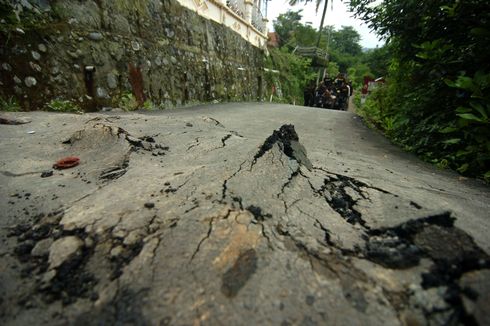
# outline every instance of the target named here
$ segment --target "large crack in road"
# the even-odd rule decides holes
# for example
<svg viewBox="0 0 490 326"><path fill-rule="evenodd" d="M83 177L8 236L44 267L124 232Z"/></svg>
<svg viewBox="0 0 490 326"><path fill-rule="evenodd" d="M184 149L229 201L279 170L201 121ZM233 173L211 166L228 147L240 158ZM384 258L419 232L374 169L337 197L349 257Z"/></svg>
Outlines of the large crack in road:
<svg viewBox="0 0 490 326"><path fill-rule="evenodd" d="M81 165L69 173L58 172L40 182L37 175L9 169L16 176L2 175L18 181L10 186L15 194L1 205L12 208L6 220L10 232L2 234L5 265L0 284L5 299L1 301L0 319L3 324L23 324L37 320L37 324L124 323L145 325L156 324L270 324L409 325L485 324L489 316L485 311L490 269L490 258L469 233L458 226L459 216L435 206L431 207L403 193L335 171L311 158L292 124L285 124L244 152L242 147L249 138L235 132L222 133L229 128L215 118L206 117L195 121L167 120L168 129L186 126L188 134L160 133L140 133L134 126L138 122L130 119L92 119L65 140L59 153L76 154L82 157ZM29 187L29 182L42 189L42 196ZM72 190L76 186L84 195Z"/></svg>

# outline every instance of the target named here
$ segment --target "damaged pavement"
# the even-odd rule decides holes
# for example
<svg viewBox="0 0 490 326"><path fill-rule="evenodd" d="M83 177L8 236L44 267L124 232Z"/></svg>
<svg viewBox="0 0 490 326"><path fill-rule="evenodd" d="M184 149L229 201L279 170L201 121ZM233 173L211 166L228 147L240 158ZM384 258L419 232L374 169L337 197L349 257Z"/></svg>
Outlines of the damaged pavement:
<svg viewBox="0 0 490 326"><path fill-rule="evenodd" d="M490 192L487 186L432 167L399 150L350 113L282 105L248 104L226 104L158 112L132 113L114 112L74 115L39 112L4 114L6 119L32 121L22 125L0 125L2 152L0 160L0 260L0 323L4 325L128 324L133 325L240 325L244 324L301 325L489 325L490 296ZM69 156L80 157L80 165L58 171L51 167L58 159Z"/></svg>

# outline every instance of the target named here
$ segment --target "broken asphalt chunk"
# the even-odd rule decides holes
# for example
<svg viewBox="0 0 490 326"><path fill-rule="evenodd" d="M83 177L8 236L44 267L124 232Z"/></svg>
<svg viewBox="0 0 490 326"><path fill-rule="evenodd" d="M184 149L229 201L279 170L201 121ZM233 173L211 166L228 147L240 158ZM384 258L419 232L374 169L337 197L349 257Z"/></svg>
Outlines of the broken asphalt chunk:
<svg viewBox="0 0 490 326"><path fill-rule="evenodd" d="M145 207L149 209L156 207L154 206L156 205L152 202L148 202L144 204L144 208Z"/></svg>
<svg viewBox="0 0 490 326"><path fill-rule="evenodd" d="M49 250L49 261L48 259L50 269L56 268L74 256L78 254L84 243L77 236L66 236L68 237L61 238L55 241L51 246Z"/></svg>
<svg viewBox="0 0 490 326"><path fill-rule="evenodd" d="M282 125L279 130L274 130L272 135L268 137L262 145L259 150L255 155L253 160L253 164L276 144L279 146L280 150L290 158L295 160L299 163L306 166L310 171L313 167L309 159L308 159L306 150L303 145L299 142L299 138L295 130L294 125Z"/></svg>
<svg viewBox="0 0 490 326"><path fill-rule="evenodd" d="M41 173L41 178L45 178L53 176L53 171L51 170L47 171L45 171Z"/></svg>

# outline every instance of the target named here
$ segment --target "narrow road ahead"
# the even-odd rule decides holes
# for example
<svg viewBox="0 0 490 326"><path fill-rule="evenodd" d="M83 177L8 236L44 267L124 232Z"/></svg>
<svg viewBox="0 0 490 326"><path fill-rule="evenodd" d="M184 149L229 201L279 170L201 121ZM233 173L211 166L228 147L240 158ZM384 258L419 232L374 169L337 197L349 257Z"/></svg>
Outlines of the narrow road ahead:
<svg viewBox="0 0 490 326"><path fill-rule="evenodd" d="M21 125L0 125L1 156L0 161L0 259L0 323L6 325L125 324L148 325L411 325L465 323L490 324L488 305L490 301L490 189L477 181L464 179L451 172L440 171L391 145L383 136L367 128L354 113L284 105L243 103L214 105L166 111L126 113L120 112L74 115L39 112L2 114L9 117L28 118L33 122ZM66 170L52 170L52 166L60 157L77 156L81 164Z"/></svg>

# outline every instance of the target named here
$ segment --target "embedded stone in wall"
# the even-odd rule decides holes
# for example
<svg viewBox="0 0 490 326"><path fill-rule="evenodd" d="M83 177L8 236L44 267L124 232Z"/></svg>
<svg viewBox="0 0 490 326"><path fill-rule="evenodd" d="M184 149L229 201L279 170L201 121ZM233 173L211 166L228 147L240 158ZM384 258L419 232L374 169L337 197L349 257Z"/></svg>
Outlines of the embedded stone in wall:
<svg viewBox="0 0 490 326"><path fill-rule="evenodd" d="M93 32L89 34L88 38L91 40L96 41L100 41L104 39L104 37L101 33L97 32Z"/></svg>
<svg viewBox="0 0 490 326"><path fill-rule="evenodd" d="M27 87L32 87L37 85L37 81L34 77L30 76L25 78L24 82Z"/></svg>
<svg viewBox="0 0 490 326"><path fill-rule="evenodd" d="M109 88L112 89L116 89L118 87L118 83L117 78L115 74L111 72L112 73L108 73L107 78L107 83Z"/></svg>

